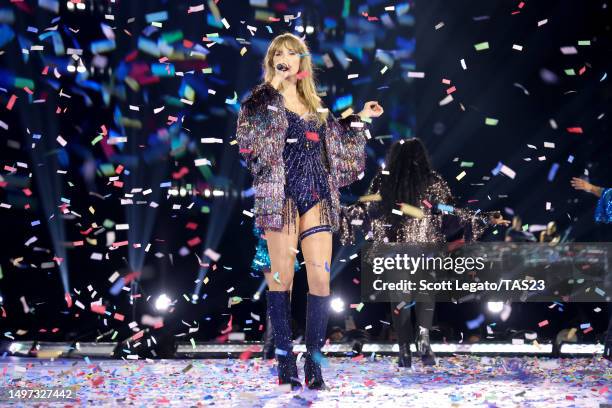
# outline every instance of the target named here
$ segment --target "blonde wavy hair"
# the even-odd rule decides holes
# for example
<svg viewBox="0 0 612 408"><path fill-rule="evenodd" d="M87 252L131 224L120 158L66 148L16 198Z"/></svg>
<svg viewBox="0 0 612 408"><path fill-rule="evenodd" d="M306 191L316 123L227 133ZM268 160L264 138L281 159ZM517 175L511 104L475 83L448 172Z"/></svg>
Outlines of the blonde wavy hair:
<svg viewBox="0 0 612 408"><path fill-rule="evenodd" d="M297 91L298 95L307 108L310 114L315 115L319 124L325 124L328 116L328 111L320 112L317 110L323 108L321 100L316 91L316 85L313 67L309 49L302 39L290 33L284 33L275 37L270 44L263 62L264 74L264 78L265 82L270 83L275 75L275 68L273 64L273 58L277 50L285 47L299 54L300 58L299 72L307 72L305 77L297 81ZM282 84L280 90L282 90Z"/></svg>

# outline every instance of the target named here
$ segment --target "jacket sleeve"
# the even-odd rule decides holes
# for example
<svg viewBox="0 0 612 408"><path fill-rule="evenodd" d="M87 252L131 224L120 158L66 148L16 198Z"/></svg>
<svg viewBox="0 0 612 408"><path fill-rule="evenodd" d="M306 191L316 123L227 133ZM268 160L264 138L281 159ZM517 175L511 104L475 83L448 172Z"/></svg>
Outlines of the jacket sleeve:
<svg viewBox="0 0 612 408"><path fill-rule="evenodd" d="M367 138L368 127L366 122L363 122L359 116L355 114L350 115L342 119L335 118L330 112L330 130L335 133L340 143L336 153L338 158L337 167L337 173L338 187L344 187L354 182L365 169L365 146Z"/></svg>
<svg viewBox="0 0 612 408"><path fill-rule="evenodd" d="M447 182L442 178L438 177L433 186L434 195L436 202L431 204L437 206L438 210L450 212L458 218L463 226L471 229L471 240L477 240L482 236L489 224L489 218L498 212L486 212L476 211L466 208L455 207L456 201L452 194Z"/></svg>
<svg viewBox="0 0 612 408"><path fill-rule="evenodd" d="M260 87L255 89L251 95L244 101L240 108L238 115L236 133L236 139L238 143L240 155L245 159L248 168L253 175L256 175L265 164L274 165L273 161L279 158L275 158L274 153L278 143L285 142L279 138L268 138L268 136L275 133L274 127L280 127L279 115L275 115L272 111L274 102L268 94L265 89Z"/></svg>
<svg viewBox="0 0 612 408"><path fill-rule="evenodd" d="M601 223L612 223L612 188L604 188L596 206L595 217L595 221Z"/></svg>

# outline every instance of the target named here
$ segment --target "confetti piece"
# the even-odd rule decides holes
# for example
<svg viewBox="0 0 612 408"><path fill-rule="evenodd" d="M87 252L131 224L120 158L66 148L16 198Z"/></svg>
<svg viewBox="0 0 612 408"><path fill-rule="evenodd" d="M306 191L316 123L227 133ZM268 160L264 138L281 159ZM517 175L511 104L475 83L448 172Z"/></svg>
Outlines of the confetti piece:
<svg viewBox="0 0 612 408"><path fill-rule="evenodd" d="M580 127L571 127L567 128L567 130L569 133L582 134L583 132L582 128Z"/></svg>
<svg viewBox="0 0 612 408"><path fill-rule="evenodd" d="M200 166L211 165L211 163L208 159L204 158L200 158L202 159L195 159L194 162L195 166L199 167Z"/></svg>
<svg viewBox="0 0 612 408"><path fill-rule="evenodd" d="M423 78L425 77L425 73L423 72L409 71L407 75L410 78Z"/></svg>
<svg viewBox="0 0 612 408"><path fill-rule="evenodd" d="M306 137L307 139L315 142L319 142L320 141L318 133L314 132L308 132L307 130L306 135Z"/></svg>
<svg viewBox="0 0 612 408"><path fill-rule="evenodd" d="M194 6L190 6L188 10L188 14L204 11L204 4L199 4L201 5Z"/></svg>
<svg viewBox="0 0 612 408"><path fill-rule="evenodd" d="M419 208L408 204L402 203L401 206L400 216L402 214L410 216L414 218L419 219L424 217L424 215L423 211Z"/></svg>
<svg viewBox="0 0 612 408"><path fill-rule="evenodd" d="M17 96L13 94L9 99L9 100L6 106L6 109L10 111L14 106L15 103L17 99Z"/></svg>
<svg viewBox="0 0 612 408"><path fill-rule="evenodd" d="M484 50L489 49L489 43L487 42L482 42L474 45L476 51L480 51Z"/></svg>

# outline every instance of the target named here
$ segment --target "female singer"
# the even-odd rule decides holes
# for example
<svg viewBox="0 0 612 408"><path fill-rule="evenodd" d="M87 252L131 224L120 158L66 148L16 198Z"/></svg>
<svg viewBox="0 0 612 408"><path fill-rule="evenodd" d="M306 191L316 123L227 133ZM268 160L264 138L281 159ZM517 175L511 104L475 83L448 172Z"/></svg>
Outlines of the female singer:
<svg viewBox="0 0 612 408"><path fill-rule="evenodd" d="M326 389L321 370L321 348L324 344L329 311L330 269L332 246L332 232L339 228L339 188L351 184L362 172L365 166L365 145L368 132L366 121L383 113L382 107L375 101L366 102L361 112L337 119L324 108L316 90L310 51L299 37L286 33L273 38L263 61L264 82L256 87L242 105L238 116L237 141L248 168L254 177L255 200L254 209L256 226L264 230L271 261L271 272L265 275L268 286L267 299L267 313L270 317L275 340L279 383L301 388L295 358L292 349L292 334L289 322L290 312L289 291L293 277L293 266L299 240L306 265L308 286L306 327L305 382L310 389Z"/></svg>
<svg viewBox="0 0 612 408"><path fill-rule="evenodd" d="M385 161L387 171L378 173L371 183L367 196L362 197L361 202L342 208L341 227L341 243L354 245L356 225L361 225L375 243L391 242L416 243L445 243L447 234L452 235L445 226L452 224L452 220L436 209L438 204L453 205L455 201L447 183L438 173L433 170L425 146L418 138L406 139L392 144ZM399 367L411 367L410 343L414 337L410 314L410 310L414 309L419 330L416 343L424 365L435 365L435 356L430 346L429 333L432 325L435 306L433 295L429 295L430 300L416 302L415 306L408 309L391 304L392 320L397 333L400 350L398 363ZM498 212L476 213L468 209L453 207L453 213L464 227L471 227L472 239L476 239L482 235L488 223L508 225L509 221L503 219ZM400 210L404 203L412 206L414 216L397 215L391 210Z"/></svg>

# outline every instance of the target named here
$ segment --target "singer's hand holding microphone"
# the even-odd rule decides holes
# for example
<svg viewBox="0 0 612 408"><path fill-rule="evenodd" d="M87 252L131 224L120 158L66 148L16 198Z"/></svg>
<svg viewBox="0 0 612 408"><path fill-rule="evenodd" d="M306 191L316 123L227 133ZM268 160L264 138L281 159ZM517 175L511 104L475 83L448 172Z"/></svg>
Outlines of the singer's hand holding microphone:
<svg viewBox="0 0 612 408"><path fill-rule="evenodd" d="M272 81L272 85L276 87L283 81L285 80L292 75L290 67L286 64L284 63L278 63L275 67L275 75Z"/></svg>

